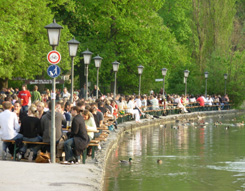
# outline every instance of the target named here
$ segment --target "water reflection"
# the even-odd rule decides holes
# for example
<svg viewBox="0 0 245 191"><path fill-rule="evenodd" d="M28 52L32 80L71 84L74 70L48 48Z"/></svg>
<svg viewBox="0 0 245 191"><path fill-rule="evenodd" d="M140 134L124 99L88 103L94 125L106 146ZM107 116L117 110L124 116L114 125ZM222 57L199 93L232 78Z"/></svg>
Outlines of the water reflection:
<svg viewBox="0 0 245 191"><path fill-rule="evenodd" d="M233 116L222 118L213 118L179 121L177 123L151 127L135 131L126 135L111 156L107 166L107 172L105 180L105 190L111 190L115 191L124 190L182 190L186 191L203 190L243 190L245 187L244 182L245 176L245 150L244 152L245 144L244 137L245 133L244 126L238 126L235 124L244 121L244 116L234 116L237 118L236 122L232 122ZM130 157L134 159L132 165L121 165L118 161L122 159L127 161ZM157 163L158 159L163 160L162 164ZM221 124L214 124L218 121ZM227 125L231 128L226 129Z"/></svg>

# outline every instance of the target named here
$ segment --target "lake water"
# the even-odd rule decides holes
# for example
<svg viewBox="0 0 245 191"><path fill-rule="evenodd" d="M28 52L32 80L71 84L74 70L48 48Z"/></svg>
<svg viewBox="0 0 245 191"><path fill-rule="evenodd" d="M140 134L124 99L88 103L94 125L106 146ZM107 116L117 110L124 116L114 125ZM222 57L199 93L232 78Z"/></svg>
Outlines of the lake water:
<svg viewBox="0 0 245 191"><path fill-rule="evenodd" d="M245 190L245 126L236 124L245 120L245 115L236 116L234 115L227 115L211 118L207 118L191 121L183 121L173 124L167 124L166 127L156 126L142 129L127 133L121 141L119 145L111 155L107 163L104 190L107 191L159 191L163 190L180 191L240 191ZM119 159L127 160L131 157L134 161L130 164L120 164ZM162 160L162 164L157 163L158 159Z"/></svg>

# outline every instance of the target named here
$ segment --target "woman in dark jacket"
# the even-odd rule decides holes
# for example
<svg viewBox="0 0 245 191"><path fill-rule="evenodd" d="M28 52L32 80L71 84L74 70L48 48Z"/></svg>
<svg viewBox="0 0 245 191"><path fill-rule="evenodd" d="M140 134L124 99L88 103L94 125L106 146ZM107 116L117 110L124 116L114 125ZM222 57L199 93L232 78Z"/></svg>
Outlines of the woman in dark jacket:
<svg viewBox="0 0 245 191"><path fill-rule="evenodd" d="M71 131L69 134L69 139L65 141L64 146L65 153L65 157L66 161L71 162L76 162L78 157L81 155L83 150L86 149L90 141L88 135L87 136L87 131L85 127L85 123L83 117L79 114L80 112L78 107L77 106L73 106L75 107L72 107L71 112L72 116L74 117L72 121ZM75 153L73 153L73 148L75 151Z"/></svg>
<svg viewBox="0 0 245 191"><path fill-rule="evenodd" d="M41 138L42 133L41 128L41 124L40 120L37 116L37 107L33 104L29 107L28 112L28 116L24 117L21 122L20 132L23 136L23 140L25 141L36 142L41 142L42 140L42 136ZM32 144L34 145L29 145L28 148L25 144L20 150L20 154L23 155L25 152L25 158L29 157L28 158L28 160L31 161L36 158L38 150L42 147L40 145L36 145ZM21 155L17 158L20 159Z"/></svg>

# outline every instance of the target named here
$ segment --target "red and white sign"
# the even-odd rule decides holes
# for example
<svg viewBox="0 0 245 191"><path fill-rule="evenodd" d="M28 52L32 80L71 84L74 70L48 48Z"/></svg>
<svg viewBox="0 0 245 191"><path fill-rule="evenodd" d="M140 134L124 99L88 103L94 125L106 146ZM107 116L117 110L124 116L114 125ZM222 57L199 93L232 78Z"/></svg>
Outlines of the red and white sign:
<svg viewBox="0 0 245 191"><path fill-rule="evenodd" d="M47 55L47 59L49 63L54 64L58 64L60 62L61 58L61 54L57 51L53 50L54 51L50 51Z"/></svg>

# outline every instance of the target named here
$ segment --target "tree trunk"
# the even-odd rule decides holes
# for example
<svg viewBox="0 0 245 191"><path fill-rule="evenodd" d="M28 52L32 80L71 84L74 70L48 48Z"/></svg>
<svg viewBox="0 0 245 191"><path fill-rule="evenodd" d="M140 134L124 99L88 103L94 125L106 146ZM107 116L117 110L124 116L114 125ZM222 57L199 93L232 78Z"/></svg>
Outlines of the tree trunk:
<svg viewBox="0 0 245 191"><path fill-rule="evenodd" d="M0 90L3 88L8 88L8 78L4 79L0 78Z"/></svg>

